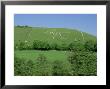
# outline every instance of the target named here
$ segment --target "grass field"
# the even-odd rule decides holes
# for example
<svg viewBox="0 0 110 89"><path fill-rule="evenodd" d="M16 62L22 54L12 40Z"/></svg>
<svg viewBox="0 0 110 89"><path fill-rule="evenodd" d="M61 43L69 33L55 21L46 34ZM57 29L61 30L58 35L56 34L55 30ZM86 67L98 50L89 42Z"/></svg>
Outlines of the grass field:
<svg viewBox="0 0 110 89"><path fill-rule="evenodd" d="M52 61L59 60L66 61L67 57L67 51L58 51L54 50L46 51L32 50L25 50L21 51L17 50L18 51L15 51L16 58L17 57L21 59L28 60L36 60L37 58L40 54L44 54L45 56L48 60L54 62Z"/></svg>

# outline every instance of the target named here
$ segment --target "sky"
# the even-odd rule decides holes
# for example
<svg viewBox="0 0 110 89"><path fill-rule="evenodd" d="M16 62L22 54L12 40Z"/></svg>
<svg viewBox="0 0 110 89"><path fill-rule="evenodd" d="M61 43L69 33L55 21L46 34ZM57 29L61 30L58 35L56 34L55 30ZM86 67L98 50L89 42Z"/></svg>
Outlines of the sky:
<svg viewBox="0 0 110 89"><path fill-rule="evenodd" d="M97 15L95 14L15 14L14 17L14 23L15 27L17 25L27 25L33 27L42 27L57 28L68 28L77 29L83 32L86 32L95 36L97 35Z"/></svg>

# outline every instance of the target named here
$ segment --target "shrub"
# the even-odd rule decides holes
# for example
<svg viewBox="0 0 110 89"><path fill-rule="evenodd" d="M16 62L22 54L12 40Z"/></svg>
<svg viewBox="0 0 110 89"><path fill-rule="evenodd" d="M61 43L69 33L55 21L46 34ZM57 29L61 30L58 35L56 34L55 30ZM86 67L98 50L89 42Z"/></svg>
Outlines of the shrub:
<svg viewBox="0 0 110 89"><path fill-rule="evenodd" d="M94 51L97 52L97 42L95 42L94 45Z"/></svg>
<svg viewBox="0 0 110 89"><path fill-rule="evenodd" d="M14 60L14 74L17 75L22 75L20 76L25 75L25 68L24 70L25 65L25 61L19 58L18 59L15 55Z"/></svg>
<svg viewBox="0 0 110 89"><path fill-rule="evenodd" d="M33 49L32 45L29 44L25 44L25 50L29 50Z"/></svg>
<svg viewBox="0 0 110 89"><path fill-rule="evenodd" d="M19 49L19 44L14 44L14 48L15 50Z"/></svg>
<svg viewBox="0 0 110 89"><path fill-rule="evenodd" d="M73 42L69 44L68 48L69 50L78 51L84 51L85 50L84 45L84 43L78 42Z"/></svg>
<svg viewBox="0 0 110 89"><path fill-rule="evenodd" d="M69 49L67 44L66 43L62 43L60 49L61 50L68 50Z"/></svg>
<svg viewBox="0 0 110 89"><path fill-rule="evenodd" d="M90 40L84 43L86 44L84 45L86 50L88 51L92 51L96 52L97 50L97 42L95 41Z"/></svg>
<svg viewBox="0 0 110 89"><path fill-rule="evenodd" d="M53 75L56 76L65 76L68 75L66 76L71 75L71 67L69 63L67 62L62 61L58 60L57 60L53 62Z"/></svg>
<svg viewBox="0 0 110 89"><path fill-rule="evenodd" d="M97 65L95 64L97 64L96 57L96 53L90 52L73 52L68 56L68 60L71 64L73 72L73 75L80 75L81 77L81 75L85 76L90 75L96 75L97 70L95 69L97 69Z"/></svg>
<svg viewBox="0 0 110 89"><path fill-rule="evenodd" d="M39 50L47 50L51 49L49 44L47 43L49 42L38 41L40 40L35 40L33 43L33 48Z"/></svg>
<svg viewBox="0 0 110 89"><path fill-rule="evenodd" d="M79 67L78 62L79 61L77 57L78 55L78 53L76 52L71 52L68 57L68 61L71 63L72 71L72 75L78 75L78 71Z"/></svg>
<svg viewBox="0 0 110 89"><path fill-rule="evenodd" d="M52 75L52 67L50 62L48 61L47 61L46 57L42 54L41 53L37 59L36 58L35 66L35 70L33 74L36 76L45 76Z"/></svg>
<svg viewBox="0 0 110 89"><path fill-rule="evenodd" d="M42 42L43 44L41 48L44 50L48 50L51 49L49 43L47 42Z"/></svg>
<svg viewBox="0 0 110 89"><path fill-rule="evenodd" d="M14 45L15 49L24 50L28 50L33 49L32 44L31 46L29 42L28 44L27 40L25 43L25 41L23 42L19 42L19 44L16 44Z"/></svg>
<svg viewBox="0 0 110 89"><path fill-rule="evenodd" d="M26 61L24 68L24 71L23 75L28 76L32 76L34 71L34 67L35 63L31 60L27 60L29 61Z"/></svg>
<svg viewBox="0 0 110 89"><path fill-rule="evenodd" d="M67 44L64 43L60 44L54 43L50 45L52 51L53 50L68 50L68 48Z"/></svg>
<svg viewBox="0 0 110 89"><path fill-rule="evenodd" d="M24 50L25 48L25 43L24 42L20 42L19 47L20 50Z"/></svg>
<svg viewBox="0 0 110 89"><path fill-rule="evenodd" d="M55 43L51 44L50 45L51 50L58 50L58 45Z"/></svg>
<svg viewBox="0 0 110 89"><path fill-rule="evenodd" d="M35 62L31 60L26 61L26 60L15 57L15 58L14 61L15 59L14 64L14 74L18 76L45 76L52 75L52 68L51 63L47 61L45 56L42 54L38 55L40 56L35 60Z"/></svg>
<svg viewBox="0 0 110 89"><path fill-rule="evenodd" d="M35 65L33 61L31 60L26 61L25 59L21 59L16 57L14 59L14 74L18 76L32 76L34 71L34 65Z"/></svg>

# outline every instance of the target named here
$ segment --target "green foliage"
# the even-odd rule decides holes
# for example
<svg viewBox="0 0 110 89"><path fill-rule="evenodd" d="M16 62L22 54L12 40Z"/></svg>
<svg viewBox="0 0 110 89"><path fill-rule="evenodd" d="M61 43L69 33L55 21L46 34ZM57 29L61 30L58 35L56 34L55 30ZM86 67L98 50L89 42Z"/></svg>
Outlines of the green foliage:
<svg viewBox="0 0 110 89"><path fill-rule="evenodd" d="M21 26L22 25L18 25L14 27L17 28L29 28L31 27L27 25Z"/></svg>
<svg viewBox="0 0 110 89"><path fill-rule="evenodd" d="M19 44L17 43L15 44L14 45L14 49L17 50L19 49Z"/></svg>
<svg viewBox="0 0 110 89"><path fill-rule="evenodd" d="M25 43L24 42L20 42L19 47L20 50L24 50L25 48Z"/></svg>
<svg viewBox="0 0 110 89"><path fill-rule="evenodd" d="M92 76L97 75L97 64L96 57L97 59L96 55L97 56L95 52L87 52L78 51L74 52L70 52L68 56L68 60L67 61L65 60L66 61L61 60L57 60L57 59L53 61L52 62L47 59L44 55L45 54L39 54L36 60L26 60L18 58L15 55L14 63L15 61L14 65L15 75L26 76L53 76L51 75L56 76L72 76L70 75L75 76Z"/></svg>
<svg viewBox="0 0 110 89"><path fill-rule="evenodd" d="M39 54L38 59L37 57L37 62L46 62L47 60L45 56L43 55L45 54Z"/></svg>
<svg viewBox="0 0 110 89"><path fill-rule="evenodd" d="M14 71L15 75L26 76L45 76L52 75L52 71L51 73L52 70L51 63L50 63L47 61L45 56L41 54L42 55L38 55L40 56L36 59L37 60L33 62L32 60L25 61L18 58L13 59L15 60L14 63Z"/></svg>
<svg viewBox="0 0 110 89"><path fill-rule="evenodd" d="M26 61L16 57L14 59L14 73L16 76L20 76L18 75L22 76L26 76L28 73L26 69L27 69ZM28 71L29 71L29 70L28 69Z"/></svg>
<svg viewBox="0 0 110 89"><path fill-rule="evenodd" d="M49 60L48 62L46 58L43 54L40 54L35 63L37 64L35 64L36 70L33 72L35 72L34 75L41 76L47 76L52 75L52 67L50 62L49 64Z"/></svg>
<svg viewBox="0 0 110 89"><path fill-rule="evenodd" d="M53 50L58 50L59 48L57 44L55 43L51 44L50 45L50 49Z"/></svg>
<svg viewBox="0 0 110 89"><path fill-rule="evenodd" d="M65 42L62 42L61 47L60 45L60 50L69 50L69 46L67 45L70 45Z"/></svg>
<svg viewBox="0 0 110 89"><path fill-rule="evenodd" d="M84 42L78 42L80 41L76 42L75 41L71 43L70 43L68 47L69 50L78 51L84 51L85 50L84 46Z"/></svg>
<svg viewBox="0 0 110 89"><path fill-rule="evenodd" d="M39 50L49 50L50 48L50 44L49 46L48 42L38 41L40 40L35 40L33 43L33 48Z"/></svg>
<svg viewBox="0 0 110 89"><path fill-rule="evenodd" d="M35 40L33 43L33 48L37 50L68 50L68 46L65 44L64 44L59 45L55 43L49 44L48 42L38 41L40 40Z"/></svg>
<svg viewBox="0 0 110 89"><path fill-rule="evenodd" d="M96 71L97 67L96 62L97 64L96 60L97 56L96 58L96 53L90 52L73 52L71 53L70 54L68 58L68 60L71 64L73 71L73 75L80 75L78 76L84 75L82 76L91 75L96 75L97 69Z"/></svg>
<svg viewBox="0 0 110 89"><path fill-rule="evenodd" d="M97 42L95 41L90 40L86 42L85 45L84 45L86 50L88 51L92 51L96 52L97 50Z"/></svg>
<svg viewBox="0 0 110 89"><path fill-rule="evenodd" d="M33 48L35 49L39 49L41 45L40 43L42 43L40 41L36 40L33 42Z"/></svg>
<svg viewBox="0 0 110 89"><path fill-rule="evenodd" d="M33 49L32 45L30 45L27 41L21 42L23 41L19 41L19 43L14 44L14 49L17 50L28 50Z"/></svg>
<svg viewBox="0 0 110 89"><path fill-rule="evenodd" d="M64 61L59 60L55 60L53 63L53 75L56 76L62 76L71 75L71 67L69 63Z"/></svg>
<svg viewBox="0 0 110 89"><path fill-rule="evenodd" d="M78 42L80 41L75 42L75 41L69 44L63 43L63 41L61 45L59 45L55 43L50 44L47 42L46 41L34 40L33 45L29 44L29 42L27 41L21 42L23 41L19 41L19 43L17 43L14 45L15 49L24 50L28 50L32 49L39 50L66 50L81 51L92 51L96 52L97 50L97 45L96 41L91 41L91 40L84 42Z"/></svg>

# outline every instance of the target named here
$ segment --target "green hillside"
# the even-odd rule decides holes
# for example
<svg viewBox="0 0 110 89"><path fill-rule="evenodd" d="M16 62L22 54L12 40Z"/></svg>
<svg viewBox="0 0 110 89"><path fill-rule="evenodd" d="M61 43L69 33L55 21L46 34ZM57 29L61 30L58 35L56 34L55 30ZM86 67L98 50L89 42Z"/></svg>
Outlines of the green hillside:
<svg viewBox="0 0 110 89"><path fill-rule="evenodd" d="M56 44L66 43L68 44L74 41L79 41L81 42L89 40L96 40L96 37L87 33L78 31L78 30L73 29L61 28L51 28L35 27L31 28L33 27L15 27L14 35L15 37L14 36L15 40L14 40L16 45L16 43L19 43L19 41L25 42L25 41L29 43L30 44L32 44L33 41L36 40L46 41L50 43L58 43Z"/></svg>
<svg viewBox="0 0 110 89"><path fill-rule="evenodd" d="M50 28L36 27L20 26L16 26L14 30L14 75L17 76L96 76L97 74L97 41L96 37L87 33L79 31L74 29L62 28Z"/></svg>

